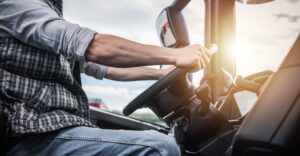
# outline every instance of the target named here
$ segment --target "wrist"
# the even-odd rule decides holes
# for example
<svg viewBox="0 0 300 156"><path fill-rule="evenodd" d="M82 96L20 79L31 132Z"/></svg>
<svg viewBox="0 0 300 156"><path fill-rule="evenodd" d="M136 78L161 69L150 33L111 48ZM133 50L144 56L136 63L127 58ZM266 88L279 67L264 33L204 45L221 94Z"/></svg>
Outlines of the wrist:
<svg viewBox="0 0 300 156"><path fill-rule="evenodd" d="M178 57L179 59L178 55L179 55L177 50L175 49L170 48L166 48L166 49L168 52L170 57L169 58L169 63L168 64L173 65L177 66L176 65L178 61Z"/></svg>
<svg viewBox="0 0 300 156"><path fill-rule="evenodd" d="M158 69L157 75L156 79L158 80L165 76L165 71L162 69Z"/></svg>

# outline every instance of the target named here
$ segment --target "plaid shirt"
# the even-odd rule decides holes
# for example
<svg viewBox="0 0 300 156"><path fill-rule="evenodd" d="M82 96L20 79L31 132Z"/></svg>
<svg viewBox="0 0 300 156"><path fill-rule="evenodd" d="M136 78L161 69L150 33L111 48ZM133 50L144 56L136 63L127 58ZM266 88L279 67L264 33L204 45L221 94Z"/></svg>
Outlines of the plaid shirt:
<svg viewBox="0 0 300 156"><path fill-rule="evenodd" d="M0 37L0 103L4 108L4 113L8 121L7 128L8 133L13 136L15 135L43 133L58 130L65 127L81 125L79 126L95 126L88 121L89 117L88 103L87 98L84 92L75 80L72 72L70 63L64 56L48 51L33 47L23 43L12 37ZM62 0L49 0L49 2L61 12Z"/></svg>

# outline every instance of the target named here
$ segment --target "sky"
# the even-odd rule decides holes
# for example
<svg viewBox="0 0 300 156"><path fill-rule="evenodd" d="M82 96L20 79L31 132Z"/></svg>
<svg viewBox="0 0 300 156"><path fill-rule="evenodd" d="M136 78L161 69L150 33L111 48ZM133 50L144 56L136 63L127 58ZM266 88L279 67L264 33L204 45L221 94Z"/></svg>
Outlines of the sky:
<svg viewBox="0 0 300 156"><path fill-rule="evenodd" d="M249 5L237 4L236 6L237 38L236 51L237 65L237 72L242 75L247 75L258 71L267 69L276 71L281 62L288 52L290 48L300 32L300 4L299 0L277 0L273 2L260 5Z"/></svg>
<svg viewBox="0 0 300 156"><path fill-rule="evenodd" d="M276 0L275 2L259 5L248 5L237 3L236 6L237 41L234 50L236 51L237 67L237 73L243 76L256 72L264 70L271 70L276 71L278 67L296 38L300 32L300 4L299 0ZM160 43L155 28L155 21L161 10L171 4L172 0L97 0L90 0L86 1L78 0L64 0L64 16L66 20L94 30L100 33L116 35L122 37L138 42L160 46ZM156 81L120 82L105 80L99 80L86 76L82 75L83 87L89 98L101 98L108 106L112 110L121 110L135 97ZM192 44L198 43L203 45L204 41L204 0L192 0L189 5L183 11L188 27L190 39ZM202 72L198 72L194 78L195 84L199 83Z"/></svg>

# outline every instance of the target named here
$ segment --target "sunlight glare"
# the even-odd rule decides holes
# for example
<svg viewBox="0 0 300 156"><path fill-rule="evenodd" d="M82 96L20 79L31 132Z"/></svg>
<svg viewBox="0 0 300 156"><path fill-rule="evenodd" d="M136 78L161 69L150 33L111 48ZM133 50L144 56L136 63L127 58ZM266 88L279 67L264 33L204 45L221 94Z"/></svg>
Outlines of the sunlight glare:
<svg viewBox="0 0 300 156"><path fill-rule="evenodd" d="M252 46L256 44L251 44L251 41L247 40L245 37L241 36L240 36L238 40L236 42L236 46L235 44L234 49L236 60L236 69L238 74L244 76L252 72L253 67L256 66L255 63L258 58L254 55L256 50L254 46Z"/></svg>

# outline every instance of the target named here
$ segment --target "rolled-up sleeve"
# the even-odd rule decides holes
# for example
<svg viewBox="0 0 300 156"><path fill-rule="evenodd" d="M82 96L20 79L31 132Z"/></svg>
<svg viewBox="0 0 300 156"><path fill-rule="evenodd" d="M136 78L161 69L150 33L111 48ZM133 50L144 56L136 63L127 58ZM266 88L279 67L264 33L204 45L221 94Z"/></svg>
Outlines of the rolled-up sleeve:
<svg viewBox="0 0 300 156"><path fill-rule="evenodd" d="M81 26L66 21L61 17L51 8L47 4L41 0L0 0L0 31L3 31L11 36L16 38L21 41L25 43L33 46L60 54L61 54L67 58L75 60L84 60L84 54L89 45L93 37L96 32L90 29L81 27Z"/></svg>

